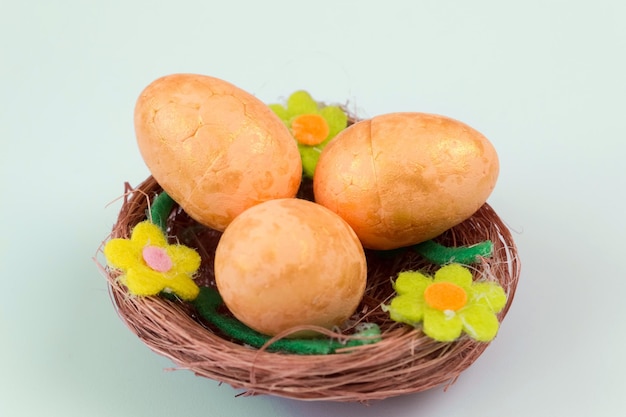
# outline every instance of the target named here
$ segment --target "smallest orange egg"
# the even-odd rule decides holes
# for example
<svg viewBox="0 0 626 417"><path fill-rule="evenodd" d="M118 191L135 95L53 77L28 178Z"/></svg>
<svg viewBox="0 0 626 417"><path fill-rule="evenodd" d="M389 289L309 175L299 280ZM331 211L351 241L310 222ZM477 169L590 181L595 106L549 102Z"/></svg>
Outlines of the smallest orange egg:
<svg viewBox="0 0 626 417"><path fill-rule="evenodd" d="M347 223L337 215L324 207L309 201L294 198L272 200L261 203L243 212L226 228L216 249L214 267L217 288L225 303L234 316L250 327L266 335L274 335L297 326L308 325L319 326L329 329L342 324L355 312L365 291L367 268L363 247L355 233ZM297 332L291 335L300 337L311 336L316 333Z"/></svg>

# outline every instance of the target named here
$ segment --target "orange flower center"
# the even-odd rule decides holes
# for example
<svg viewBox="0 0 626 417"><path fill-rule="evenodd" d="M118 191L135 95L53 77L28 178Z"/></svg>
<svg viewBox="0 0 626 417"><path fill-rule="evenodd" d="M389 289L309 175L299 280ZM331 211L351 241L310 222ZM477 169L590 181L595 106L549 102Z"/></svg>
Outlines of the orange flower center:
<svg viewBox="0 0 626 417"><path fill-rule="evenodd" d="M426 303L432 308L443 311L448 310L456 311L464 307L467 302L467 294L463 288L455 284L448 282L440 282L429 285L425 290L424 295Z"/></svg>
<svg viewBox="0 0 626 417"><path fill-rule="evenodd" d="M324 141L330 132L328 124L324 118L317 114L304 114L296 117L292 122L291 126L292 134L299 143L306 145L316 145Z"/></svg>
<svg viewBox="0 0 626 417"><path fill-rule="evenodd" d="M155 271L160 272L166 272L170 270L173 266L173 262L167 253L164 248L149 245L144 247L142 252L142 256L144 260L149 267Z"/></svg>

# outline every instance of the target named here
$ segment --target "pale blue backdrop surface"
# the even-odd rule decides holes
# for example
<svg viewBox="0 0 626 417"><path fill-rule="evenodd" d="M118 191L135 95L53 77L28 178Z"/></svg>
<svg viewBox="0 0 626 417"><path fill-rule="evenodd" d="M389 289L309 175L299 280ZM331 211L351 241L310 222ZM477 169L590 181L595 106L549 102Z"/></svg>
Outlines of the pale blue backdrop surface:
<svg viewBox="0 0 626 417"><path fill-rule="evenodd" d="M625 357L623 237L626 233L624 178L626 91L626 4L622 1L361 1L155 1L4 1L0 9L0 277L3 296L0 302L0 416L387 416L614 416L626 413L623 401ZM223 78L269 102L280 100L296 89L306 89L322 101L345 103L362 118L395 111L423 111L453 116L481 130L498 148L502 175L489 201L515 233L524 269L515 302L495 341L482 356L452 387L372 403L369 407L359 404L309 403L272 397L237 398L238 391L184 371L165 371L174 364L149 350L124 326L113 309L105 283L92 258L114 224L125 180L135 186L149 174L135 144L132 117L135 99L143 87L157 77L174 72L196 72Z"/></svg>

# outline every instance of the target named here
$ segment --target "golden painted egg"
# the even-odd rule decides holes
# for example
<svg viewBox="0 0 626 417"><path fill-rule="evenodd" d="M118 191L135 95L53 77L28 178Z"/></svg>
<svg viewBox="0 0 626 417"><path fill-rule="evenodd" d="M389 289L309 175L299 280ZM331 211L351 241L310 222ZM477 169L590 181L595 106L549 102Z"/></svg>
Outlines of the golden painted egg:
<svg viewBox="0 0 626 417"><path fill-rule="evenodd" d="M218 244L215 255L214 269L217 287L226 305L235 317L252 328L266 335L275 335L285 330L302 325L315 325L330 329L343 323L354 313L365 291L367 268L363 247L354 232L347 223L334 213L315 203L300 199L280 199L265 202L246 210L227 227ZM307 336L311 334L299 332L291 336Z"/></svg>
<svg viewBox="0 0 626 417"><path fill-rule="evenodd" d="M229 83L213 77L191 74L174 74L157 79L140 94L135 109L135 127L138 144L143 158L155 179L172 198L196 221L218 230L223 230L235 217L246 209L267 200L295 196L301 180L301 162L296 143L283 123L266 105L253 96Z"/></svg>
<svg viewBox="0 0 626 417"><path fill-rule="evenodd" d="M498 157L492 144L479 132L465 124L444 116L420 113L393 113L358 122L340 133L322 152L314 176L315 201L339 215L351 225L365 247L375 249L391 249L419 243L435 237L470 217L483 205L495 186L499 170Z"/></svg>

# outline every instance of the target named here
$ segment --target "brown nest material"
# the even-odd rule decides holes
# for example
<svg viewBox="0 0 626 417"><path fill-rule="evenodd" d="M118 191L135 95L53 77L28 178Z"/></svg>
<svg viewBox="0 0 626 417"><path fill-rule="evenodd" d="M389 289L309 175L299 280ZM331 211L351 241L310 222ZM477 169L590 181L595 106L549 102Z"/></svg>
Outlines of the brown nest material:
<svg viewBox="0 0 626 417"><path fill-rule="evenodd" d="M119 281L117 271L105 268L113 301L120 316L134 333L154 351L169 358L181 369L189 369L198 375L229 384L235 388L244 389L244 395L268 394L304 400L367 401L423 391L438 386L451 383L482 354L489 344L475 341L465 336L452 343L437 342L424 335L420 329L396 323L379 307L395 295L390 280L403 270L434 271L438 266L430 264L413 250L396 251L393 256L368 251L368 283L365 295L353 321L378 323L382 334L381 341L329 355L302 355L270 352L264 349L253 349L226 338L201 319L190 305L158 297L132 297ZM520 266L515 245L510 232L490 206L486 204L469 219L449 230L435 240L447 246L471 245L488 239L493 242L493 256L473 265L475 276L485 275L495 278L508 294L507 304L497 317L502 321L512 303L519 276ZM214 286L212 265L214 251L221 234L198 224L176 206L168 218L168 234L172 240L197 249L203 258L197 281L199 285ZM129 188L111 237L128 238L134 225L145 219L151 201L162 189L151 176L134 190ZM310 183L304 183L299 197L310 196Z"/></svg>

